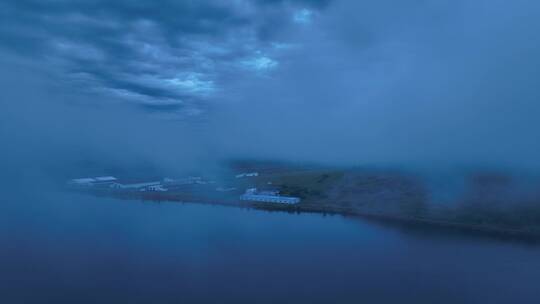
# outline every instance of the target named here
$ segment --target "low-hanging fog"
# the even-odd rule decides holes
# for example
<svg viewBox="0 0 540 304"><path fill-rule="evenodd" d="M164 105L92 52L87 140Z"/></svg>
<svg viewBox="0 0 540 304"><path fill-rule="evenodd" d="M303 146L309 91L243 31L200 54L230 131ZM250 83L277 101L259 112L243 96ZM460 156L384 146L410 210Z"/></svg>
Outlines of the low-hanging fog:
<svg viewBox="0 0 540 304"><path fill-rule="evenodd" d="M527 0L505 1L338 1L293 0L273 1L156 1L78 2L58 1L45 5L33 0L7 1L0 4L0 80L2 84L0 126L2 174L9 177L47 176L60 172L73 177L77 163L89 161L134 168L145 163L175 175L200 168L216 169L220 161L235 158L274 159L354 166L365 165L396 167L413 170L431 168L443 170L474 166L501 169L537 171L540 167L539 120L540 40L535 37L540 27L540 2Z"/></svg>
<svg viewBox="0 0 540 304"><path fill-rule="evenodd" d="M0 303L196 303L288 302L375 302L432 303L436 301L479 303L505 302L538 303L540 213L540 0L0 0L0 191ZM124 184L162 180L159 186L70 187L69 179L111 175ZM285 204L244 201L243 191L254 188L279 191ZM476 235L532 242L507 244ZM236 209L190 204L185 201L240 207ZM234 178L241 172L256 172L258 177ZM189 176L201 176L185 184L180 180Z"/></svg>
<svg viewBox="0 0 540 304"><path fill-rule="evenodd" d="M353 1L341 1L323 12L313 29L304 29L292 34L304 48L293 52L288 64L267 79L244 83L238 90L244 99L228 109L224 120L231 119L236 127L235 133L245 140L243 149L270 156L277 154L283 157L309 158L315 160L361 163L379 162L400 165L487 165L529 167L539 168L540 143L535 132L540 126L536 116L540 113L539 90L535 84L540 75L538 69L540 40L533 38L539 26L538 11L539 5L531 1L416 1L398 4L394 1Z"/></svg>

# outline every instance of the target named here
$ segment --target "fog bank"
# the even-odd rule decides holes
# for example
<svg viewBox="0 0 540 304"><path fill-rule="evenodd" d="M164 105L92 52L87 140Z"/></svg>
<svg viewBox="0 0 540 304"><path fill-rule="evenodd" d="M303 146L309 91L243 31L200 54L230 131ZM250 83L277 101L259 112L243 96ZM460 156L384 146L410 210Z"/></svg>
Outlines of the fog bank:
<svg viewBox="0 0 540 304"><path fill-rule="evenodd" d="M72 176L78 163L89 161L128 168L147 165L171 174L180 175L193 170L214 170L222 160L245 158L312 162L344 166L373 166L396 167L412 170L453 170L470 167L537 171L540 167L540 143L537 139L540 89L534 83L540 76L540 41L533 38L540 27L540 4L534 1L415 1L406 3L386 1L313 1L285 1L274 4L243 5L207 17L224 26L223 32L160 21L151 9L146 17L150 23L140 24L141 16L124 15L134 28L100 27L99 32L110 39L117 39L122 46L114 47L91 35L80 35L75 48L54 51L42 45L19 53L15 47L27 48L29 30L10 18L12 35L19 35L16 43L2 45L0 80L3 85L0 118L0 140L4 143L0 158L6 175L65 173ZM157 37L185 37L185 44L177 44L165 39L143 40L153 51L135 56L137 36L150 28ZM73 39L73 34L40 18L45 28L34 35L61 41ZM80 22L78 30L96 29L90 20L69 18L62 22ZM171 70L193 74L185 79L168 79ZM15 4L9 7L15 13L23 13L25 8ZM225 14L231 14L245 21L232 22ZM235 41L245 46L242 50L233 47ZM200 12L195 9L192 17L198 21ZM105 14L112 22L120 16ZM69 57L76 52L85 59ZM224 8L211 0L208 5ZM182 65L169 56L184 60ZM115 57L118 66L109 65ZM56 22L65 17L59 13Z"/></svg>

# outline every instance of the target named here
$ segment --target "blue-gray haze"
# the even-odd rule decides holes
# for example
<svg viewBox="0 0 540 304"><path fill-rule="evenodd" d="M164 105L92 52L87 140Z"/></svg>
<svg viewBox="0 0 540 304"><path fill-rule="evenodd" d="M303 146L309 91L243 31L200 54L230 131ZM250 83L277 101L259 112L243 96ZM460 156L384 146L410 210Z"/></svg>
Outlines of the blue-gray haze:
<svg viewBox="0 0 540 304"><path fill-rule="evenodd" d="M163 167L198 166L233 157L253 157L362 165L367 164L434 167L475 165L537 169L540 165L540 143L538 139L540 39L536 38L540 23L540 3L527 0L505 1L329 1L67 1L7 0L0 3L0 78L2 82L0 134L3 145L1 161L12 166L40 169L43 164L63 165L87 158L125 163L144 161Z"/></svg>
<svg viewBox="0 0 540 304"><path fill-rule="evenodd" d="M196 171L219 172L224 161L232 159L284 160L341 166L408 170L426 175L434 200L451 200L463 185L461 175L469 170L504 171L523 177L520 189L538 198L538 177L540 168L540 1L529 0L32 0L1 0L0 9L0 303L286 303L362 303L540 303L538 247L453 235L432 234L431 229L403 229L316 215L267 214L251 210L179 204L150 204L56 192L65 179L88 174L87 167L118 168L131 172L150 167L167 176L182 176Z"/></svg>

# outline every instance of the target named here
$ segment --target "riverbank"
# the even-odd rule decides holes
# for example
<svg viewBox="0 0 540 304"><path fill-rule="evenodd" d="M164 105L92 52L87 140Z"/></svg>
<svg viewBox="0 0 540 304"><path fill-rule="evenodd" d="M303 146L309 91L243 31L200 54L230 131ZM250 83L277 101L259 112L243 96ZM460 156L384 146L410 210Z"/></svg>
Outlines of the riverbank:
<svg viewBox="0 0 540 304"><path fill-rule="evenodd" d="M362 211L352 208L345 208L336 204L304 201L298 204L294 205L241 201L234 196L216 198L202 195L185 194L161 192L124 192L94 189L85 193L101 197L112 197L127 200L137 200L158 203L163 202L204 204L261 210L271 212L300 213L314 213L328 215L335 215L372 221L383 224L398 226L405 229L426 228L447 232L460 232L503 239L516 240L540 244L540 232L524 230L503 228L489 225L470 224L437 219L369 212Z"/></svg>
<svg viewBox="0 0 540 304"><path fill-rule="evenodd" d="M163 179L158 189L108 186L80 187L73 190L88 192L94 195L151 201L193 202L259 209L269 211L335 214L351 217L360 217L402 225L421 225L513 237L540 239L540 180L514 180L508 175L483 172L472 174L463 179L463 185L459 193L454 194L452 200L440 201L435 190L426 185L426 181L413 174L395 171L297 166L284 164L250 163L239 166L231 166L220 175L191 177L182 179ZM280 195L301 198L300 203L291 205L275 203L240 201L240 196L250 187L274 192ZM443 188L443 193L450 190Z"/></svg>

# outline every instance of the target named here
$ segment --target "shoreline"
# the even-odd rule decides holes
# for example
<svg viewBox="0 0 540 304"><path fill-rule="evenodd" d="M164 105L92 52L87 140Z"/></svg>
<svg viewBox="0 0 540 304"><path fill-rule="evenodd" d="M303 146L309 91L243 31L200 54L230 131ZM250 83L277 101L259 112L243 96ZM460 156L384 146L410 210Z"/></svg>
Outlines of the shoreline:
<svg viewBox="0 0 540 304"><path fill-rule="evenodd" d="M134 192L97 191L93 190L81 192L100 197L111 197L128 200L137 200L155 202L185 203L215 205L230 207L244 208L260 210L270 212L303 213L310 213L336 215L342 216L348 218L356 218L397 225L410 228L419 227L434 227L438 229L457 232L471 232L477 234L499 238L519 240L532 242L540 244L540 232L483 225L463 223L430 218L412 217L378 213L363 212L352 208L345 208L333 205L323 205L306 202L294 205L289 205L272 203L250 202L243 201L233 198L215 198L192 195L167 194L163 193L149 192L144 193Z"/></svg>

